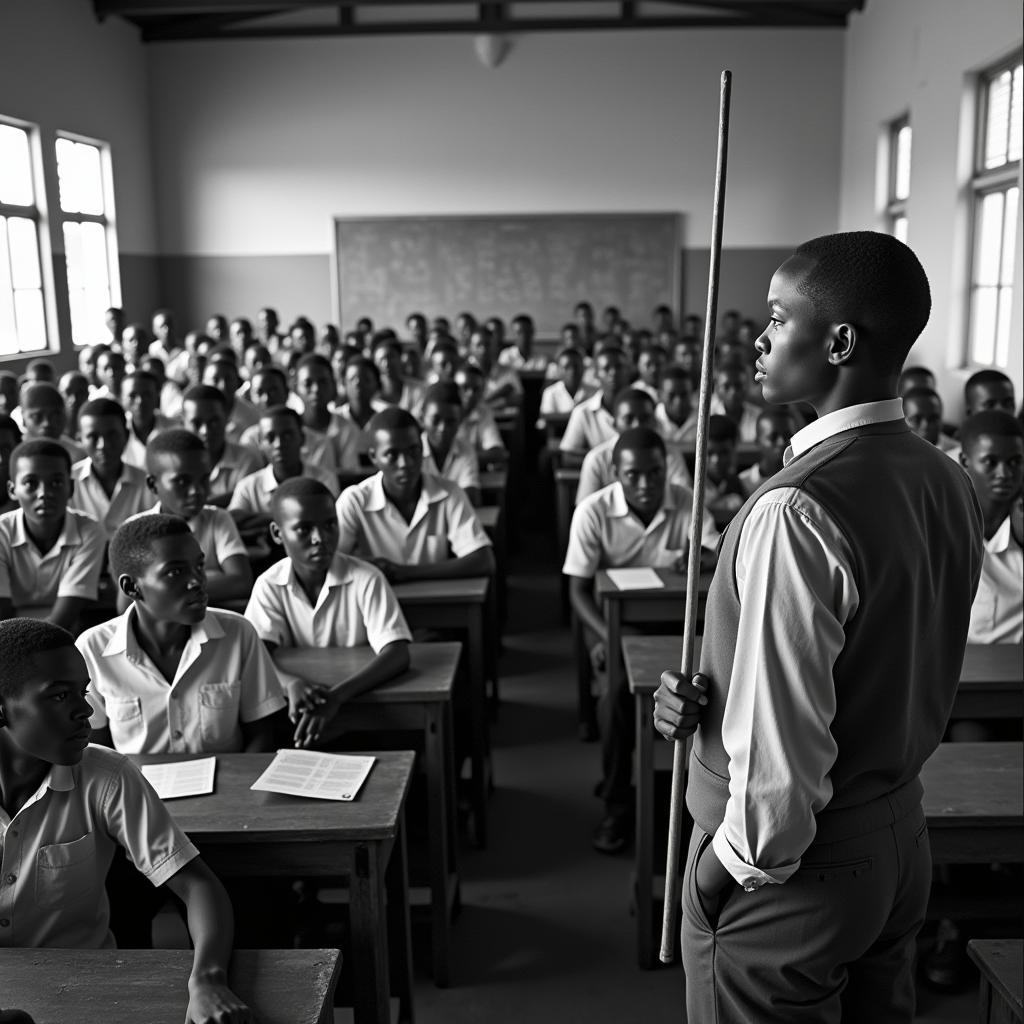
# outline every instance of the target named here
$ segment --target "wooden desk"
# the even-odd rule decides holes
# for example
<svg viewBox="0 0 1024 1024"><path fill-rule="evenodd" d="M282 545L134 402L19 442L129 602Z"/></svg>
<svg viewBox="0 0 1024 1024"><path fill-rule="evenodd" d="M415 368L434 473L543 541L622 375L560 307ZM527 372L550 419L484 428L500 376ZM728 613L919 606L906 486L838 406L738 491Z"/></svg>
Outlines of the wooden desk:
<svg viewBox="0 0 1024 1024"><path fill-rule="evenodd" d="M485 651L488 637L492 635L487 616L489 580L486 576L449 580L427 580L398 583L393 589L411 629L461 629L465 636L466 672L471 719L470 751L472 775L472 800L476 844L486 846L489 738L486 698L487 659ZM496 653L491 671L496 675ZM496 647L496 637L490 646L493 652Z"/></svg>
<svg viewBox="0 0 1024 1024"><path fill-rule="evenodd" d="M1012 718L1021 716L1024 693L1024 646L1017 644L967 644L956 700L951 718Z"/></svg>
<svg viewBox="0 0 1024 1024"><path fill-rule="evenodd" d="M496 567L495 585L491 610L493 618L492 627L496 639L500 635L506 620L507 598L508 546L506 523L507 519L505 507L503 503L495 505L487 505L475 510L480 522L491 541L494 551ZM498 685L497 672L492 672L493 697L498 700Z"/></svg>
<svg viewBox="0 0 1024 1024"><path fill-rule="evenodd" d="M967 953L978 967L981 974L979 991L978 1018L979 1024L1020 1024L1024 1019L1024 942L1020 939L1004 939L1000 940L972 940L968 942Z"/></svg>
<svg viewBox="0 0 1024 1024"><path fill-rule="evenodd" d="M410 670L348 701L343 712L345 730L414 730L422 733L424 740L423 764L427 787L429 885L431 894L432 960L434 982L440 987L448 986L450 975L450 919L459 894L455 826L455 782L452 739L451 698L461 650L460 643L446 642L410 645ZM369 647L341 648L277 648L273 659L281 669L327 687L363 668L374 655Z"/></svg>
<svg viewBox="0 0 1024 1024"><path fill-rule="evenodd" d="M0 958L0 1002L4 1008L21 1008L39 1024L182 1024L188 1002L187 981L193 962L192 950L140 950L4 949ZM332 949L235 950L229 968L229 986L255 1011L260 1024L329 1024L333 1019L333 999L341 964L340 952Z"/></svg>
<svg viewBox="0 0 1024 1024"><path fill-rule="evenodd" d="M389 949L394 958L401 1020L413 1022L408 892L403 810L414 760L413 752L374 752L377 759L356 801L346 802L299 798L249 789L272 760L272 754L218 754L214 794L171 800L166 805L176 822L195 843L213 870L221 876L343 877L348 879L355 1018L358 1024L390 1024ZM131 755L136 764L181 760L180 755Z"/></svg>

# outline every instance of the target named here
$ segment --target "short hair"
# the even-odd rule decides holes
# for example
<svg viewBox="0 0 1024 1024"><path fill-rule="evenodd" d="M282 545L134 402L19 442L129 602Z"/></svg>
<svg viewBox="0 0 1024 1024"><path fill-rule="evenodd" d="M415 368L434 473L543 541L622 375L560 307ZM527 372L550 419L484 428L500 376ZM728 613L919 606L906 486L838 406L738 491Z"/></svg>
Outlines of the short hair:
<svg viewBox="0 0 1024 1024"><path fill-rule="evenodd" d="M564 358L571 358L581 366L584 364L584 354L577 348L573 346L566 346L559 351L556 356L556 362L560 362Z"/></svg>
<svg viewBox="0 0 1024 1024"><path fill-rule="evenodd" d="M645 390L631 386L627 386L615 394L612 404L613 410L616 410L620 404L627 402L631 404L649 404L653 409L656 404L655 399Z"/></svg>
<svg viewBox="0 0 1024 1024"><path fill-rule="evenodd" d="M0 673L0 698L15 698L21 693L28 674L32 668L32 660L36 654L75 646L74 636L64 628L46 621L29 618L11 618L0 622L0 663L4 667Z"/></svg>
<svg viewBox="0 0 1024 1024"><path fill-rule="evenodd" d="M146 468L148 473L152 474L156 472L158 461L161 457L168 455L178 456L208 451L206 446L200 437L192 432L183 428L170 428L148 438L146 446Z"/></svg>
<svg viewBox="0 0 1024 1024"><path fill-rule="evenodd" d="M421 430L420 424L407 409L396 406L391 406L374 414L367 425L366 430L371 437L378 431L385 430L398 430L413 429L419 434Z"/></svg>
<svg viewBox="0 0 1024 1024"><path fill-rule="evenodd" d="M218 342L207 355L209 363L224 361L229 361L237 367L238 363L238 355L234 348L228 342ZM209 339L212 344L214 339Z"/></svg>
<svg viewBox="0 0 1024 1024"><path fill-rule="evenodd" d="M904 367L900 374L900 381L902 383L906 379L913 376L926 375L935 380L935 373L930 369L924 366L918 365Z"/></svg>
<svg viewBox="0 0 1024 1024"><path fill-rule="evenodd" d="M21 399L22 408L39 407L46 407L59 406L62 410L64 407L64 399L56 385L48 382L36 382L26 388Z"/></svg>
<svg viewBox="0 0 1024 1024"><path fill-rule="evenodd" d="M533 318L527 314L517 314L511 321L512 324L518 324L529 329L532 333L535 329L535 324Z"/></svg>
<svg viewBox="0 0 1024 1024"><path fill-rule="evenodd" d="M20 427L14 419L7 414L0 413L0 432L7 431L12 432L15 437L15 445L20 444L22 439L22 432Z"/></svg>
<svg viewBox="0 0 1024 1024"><path fill-rule="evenodd" d="M965 451L983 436L1024 438L1024 428L1015 415L1003 410L986 410L975 414L965 420L960 432L961 449Z"/></svg>
<svg viewBox="0 0 1024 1024"><path fill-rule="evenodd" d="M394 337L389 336L385 337L378 337L373 340L371 347L371 354L376 352L382 348L388 348L400 356L402 349L401 343Z"/></svg>
<svg viewBox="0 0 1024 1024"><path fill-rule="evenodd" d="M603 356L613 356L620 361L625 360L626 354L620 342L614 338L605 338L598 342L594 351L594 358L595 362Z"/></svg>
<svg viewBox="0 0 1024 1024"><path fill-rule="evenodd" d="M458 359L458 349L456 344L452 341L446 338L441 338L434 342L430 349L429 358L433 358L434 355L440 352ZM476 330L472 333L479 333Z"/></svg>
<svg viewBox="0 0 1024 1024"><path fill-rule="evenodd" d="M0 383L13 384L16 388L20 383L18 376L13 372L4 370L6 371L0 371Z"/></svg>
<svg viewBox="0 0 1024 1024"><path fill-rule="evenodd" d="M370 358L362 355L349 357L345 362L344 369L345 374L352 366L367 370L379 383L380 377L379 370Z"/></svg>
<svg viewBox="0 0 1024 1024"><path fill-rule="evenodd" d="M995 384L1010 384L1012 388L1012 379L1002 372L991 368L987 368L975 372L966 381L964 387L965 396L973 389L980 386Z"/></svg>
<svg viewBox="0 0 1024 1024"><path fill-rule="evenodd" d="M288 499L301 500L311 498L326 498L333 504L334 496L330 490L322 481L300 475L284 481L274 490L271 496L271 514L276 520L278 516L283 502Z"/></svg>
<svg viewBox="0 0 1024 1024"><path fill-rule="evenodd" d="M94 417L109 417L118 419L127 425L125 410L120 403L110 398L95 398L84 403L79 412L79 419L89 416Z"/></svg>
<svg viewBox="0 0 1024 1024"><path fill-rule="evenodd" d="M71 472L71 457L66 448L56 441L48 438L35 438L20 442L14 449L11 454L9 463L12 473L19 459L37 457L43 457L61 459L66 463L67 471Z"/></svg>
<svg viewBox="0 0 1024 1024"><path fill-rule="evenodd" d="M444 381L434 383L426 388L423 393L420 405L424 411L429 404L440 405L453 405L461 407L461 397L458 387L451 381Z"/></svg>
<svg viewBox="0 0 1024 1024"><path fill-rule="evenodd" d="M169 536L184 536L192 533L185 520L177 516L162 513L148 512L130 518L117 529L109 544L109 561L112 575L115 580L124 573L136 579L146 569L152 558L152 546L154 541Z"/></svg>
<svg viewBox="0 0 1024 1024"><path fill-rule="evenodd" d="M135 379L152 384L159 392L160 383L157 377L150 372L144 369L137 369L126 374L121 383L122 388L130 380Z"/></svg>
<svg viewBox="0 0 1024 1024"><path fill-rule="evenodd" d="M934 400L938 402L941 408L942 402L941 397L935 389L924 386L916 386L904 393L901 400L905 403L912 400Z"/></svg>
<svg viewBox="0 0 1024 1024"><path fill-rule="evenodd" d="M665 457L666 449L663 438L653 429L646 427L638 427L627 430L620 434L613 448L613 465L618 466L620 459L621 452L625 450L635 451L648 450L657 450Z"/></svg>
<svg viewBox="0 0 1024 1024"><path fill-rule="evenodd" d="M327 358L318 353L306 353L301 356L295 366L296 372L306 367L315 366L322 368L333 378L333 373L330 362Z"/></svg>
<svg viewBox="0 0 1024 1024"><path fill-rule="evenodd" d="M931 295L927 276L918 258L908 246L889 234L870 231L854 231L821 236L801 244L793 254L812 263L796 285L797 289L812 302L819 318L832 323L847 322L864 331L868 350L877 368L885 372L897 372L903 364L910 349L928 322L931 308Z"/></svg>
<svg viewBox="0 0 1024 1024"><path fill-rule="evenodd" d="M694 382L692 374L677 364L669 364L664 370L662 377L662 384L669 380L684 380L692 386Z"/></svg>
<svg viewBox="0 0 1024 1024"><path fill-rule="evenodd" d="M227 398L221 390L212 385L196 384L186 389L182 396L182 403L189 401L193 402L208 401L217 402L226 412L227 406Z"/></svg>
<svg viewBox="0 0 1024 1024"><path fill-rule="evenodd" d="M738 426L731 418L720 415L710 415L708 423L708 441L738 443Z"/></svg>
<svg viewBox="0 0 1024 1024"><path fill-rule="evenodd" d="M288 385L288 380L287 375L283 368L275 364L265 364L252 372L250 382L254 380L258 376L264 376L269 375L278 377L287 391Z"/></svg>
<svg viewBox="0 0 1024 1024"><path fill-rule="evenodd" d="M260 420L277 417L284 417L293 419L300 430L304 428L301 415L293 408L285 404L279 404L267 407L259 411L258 416Z"/></svg>
<svg viewBox="0 0 1024 1024"><path fill-rule="evenodd" d="M39 373L43 376L51 380L54 378L54 368L52 362L46 359L37 358L29 361L26 367L26 375L33 372ZM109 346L103 345L97 345L94 350L101 351L105 350L109 352Z"/></svg>

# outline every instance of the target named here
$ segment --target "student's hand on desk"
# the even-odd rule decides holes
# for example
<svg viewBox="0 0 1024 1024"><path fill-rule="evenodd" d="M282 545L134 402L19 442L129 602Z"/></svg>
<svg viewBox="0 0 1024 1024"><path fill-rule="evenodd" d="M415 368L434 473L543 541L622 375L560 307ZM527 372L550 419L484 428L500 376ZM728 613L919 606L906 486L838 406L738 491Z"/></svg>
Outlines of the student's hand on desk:
<svg viewBox="0 0 1024 1024"><path fill-rule="evenodd" d="M708 700L706 695L710 681L705 675L694 674L690 681L679 672L667 671L662 673L660 685L654 696L655 703L654 722L656 730L667 739L676 740L684 739L696 731Z"/></svg>
<svg viewBox="0 0 1024 1024"><path fill-rule="evenodd" d="M256 1024L256 1017L250 1008L224 984L212 981L189 981L189 1002L185 1024Z"/></svg>
<svg viewBox="0 0 1024 1024"><path fill-rule="evenodd" d="M289 710L289 718L292 723L297 723L304 713L316 713L326 702L327 690L323 687L300 679L290 681L286 688Z"/></svg>

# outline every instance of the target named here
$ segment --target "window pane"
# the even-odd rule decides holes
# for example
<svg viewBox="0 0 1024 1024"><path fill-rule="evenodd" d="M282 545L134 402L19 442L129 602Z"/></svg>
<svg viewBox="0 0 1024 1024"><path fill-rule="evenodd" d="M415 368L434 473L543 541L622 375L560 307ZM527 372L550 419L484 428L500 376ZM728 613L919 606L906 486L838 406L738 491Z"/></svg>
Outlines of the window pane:
<svg viewBox="0 0 1024 1024"><path fill-rule="evenodd" d="M0 217L0 355L10 354L18 352L17 334L14 312L13 292L10 285L7 222L6 218Z"/></svg>
<svg viewBox="0 0 1024 1024"><path fill-rule="evenodd" d="M81 224L84 286L88 292L100 292L104 298L100 299L109 307L109 280L106 239L106 229L104 225L90 222ZM102 314L96 324L103 324Z"/></svg>
<svg viewBox="0 0 1024 1024"><path fill-rule="evenodd" d="M84 213L100 215L104 212L100 151L98 147L65 139L58 139L56 143L61 210L67 213Z"/></svg>
<svg viewBox="0 0 1024 1024"><path fill-rule="evenodd" d="M972 314L971 347L971 358L974 362L986 365L992 364L994 357L994 342L997 306L997 289L993 287L982 287L974 290Z"/></svg>
<svg viewBox="0 0 1024 1024"><path fill-rule="evenodd" d="M911 142L911 129L909 125L903 125L896 134L894 159L895 163L894 188L894 199L899 200L905 199L909 196L910 180Z"/></svg>
<svg viewBox="0 0 1024 1024"><path fill-rule="evenodd" d="M89 343L102 325L104 312L110 305L110 288L105 225L88 222L66 222L64 226L65 248L73 340L75 344Z"/></svg>
<svg viewBox="0 0 1024 1024"><path fill-rule="evenodd" d="M988 169L1000 166L1008 161L1008 124L1009 120L1012 78L1011 71L1007 70L1002 72L989 81L987 92L987 111L984 148L984 167Z"/></svg>
<svg viewBox="0 0 1024 1024"><path fill-rule="evenodd" d="M1021 98L1022 84L1022 65L1018 65L1013 73L1012 98L1010 116L1010 127L1009 160L1020 160L1022 155L1022 102Z"/></svg>
<svg viewBox="0 0 1024 1024"><path fill-rule="evenodd" d="M34 195L32 177L32 165L30 153L28 131L11 125L0 124L0 202L15 205L29 206L34 203Z"/></svg>
<svg viewBox="0 0 1024 1024"><path fill-rule="evenodd" d="M36 351L46 347L45 324L42 293L40 289L17 290L14 294L16 320L21 351Z"/></svg>
<svg viewBox="0 0 1024 1024"><path fill-rule="evenodd" d="M898 216L893 219L892 230L893 236L902 242L907 243L908 229L908 220L906 216Z"/></svg>
<svg viewBox="0 0 1024 1024"><path fill-rule="evenodd" d="M995 344L995 361L997 365L1007 366L1009 362L1010 330L1013 296L1012 287L1001 287L999 291L997 317L997 326Z"/></svg>
<svg viewBox="0 0 1024 1024"><path fill-rule="evenodd" d="M1002 261L1000 279L1000 284L1012 286L1015 268L1016 236L1019 202L1019 188L1014 187L1007 190L1004 217L1004 228L1002 248Z"/></svg>
<svg viewBox="0 0 1024 1024"><path fill-rule="evenodd" d="M39 253L37 231L35 222L29 218L13 217L8 219L9 240L12 284L15 289L24 288L41 288Z"/></svg>
<svg viewBox="0 0 1024 1024"><path fill-rule="evenodd" d="M84 286L84 279L82 273L81 234L81 225L77 222L65 222L63 228L68 285L70 290L81 290Z"/></svg>
<svg viewBox="0 0 1024 1024"><path fill-rule="evenodd" d="M994 285L998 283L999 276L1003 222L1004 194L1000 192L994 192L982 197L979 207L977 221L977 240L974 271L974 283L981 285Z"/></svg>

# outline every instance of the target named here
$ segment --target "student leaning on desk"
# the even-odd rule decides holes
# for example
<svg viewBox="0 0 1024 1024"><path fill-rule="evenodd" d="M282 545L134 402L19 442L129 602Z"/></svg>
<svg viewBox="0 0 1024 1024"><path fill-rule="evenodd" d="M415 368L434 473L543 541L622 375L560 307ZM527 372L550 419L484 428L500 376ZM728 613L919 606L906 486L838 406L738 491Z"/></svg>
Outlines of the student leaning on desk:
<svg viewBox="0 0 1024 1024"><path fill-rule="evenodd" d="M225 984L233 937L233 913L225 891L136 768L123 755L89 744L88 671L70 633L50 623L27 619L0 621L0 778L0 836L3 840L0 867L5 884L0 905L0 946L106 948L113 947L104 879L119 846L154 886L167 886L185 905L195 952L189 982L188 1020L194 1024L252 1024L255 1016Z"/></svg>

